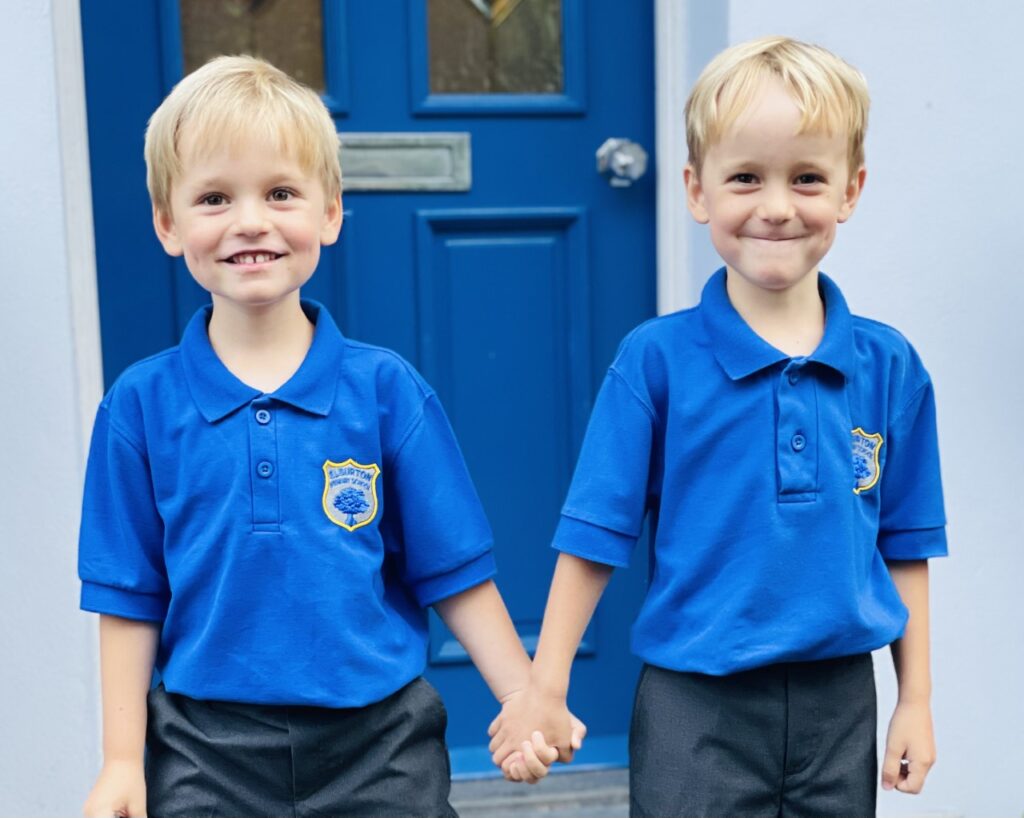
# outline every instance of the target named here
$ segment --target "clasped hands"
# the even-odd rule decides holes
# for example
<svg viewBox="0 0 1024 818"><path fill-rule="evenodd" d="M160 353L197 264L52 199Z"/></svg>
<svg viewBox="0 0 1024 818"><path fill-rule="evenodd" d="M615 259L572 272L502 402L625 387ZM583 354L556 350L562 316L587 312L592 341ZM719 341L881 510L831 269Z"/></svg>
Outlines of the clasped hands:
<svg viewBox="0 0 1024 818"><path fill-rule="evenodd" d="M547 775L554 761L570 762L581 745L587 731L587 727L568 710L565 696L546 692L531 684L506 696L502 701L502 709L487 730L491 740L489 746L494 764L500 767L506 780L534 784Z"/></svg>

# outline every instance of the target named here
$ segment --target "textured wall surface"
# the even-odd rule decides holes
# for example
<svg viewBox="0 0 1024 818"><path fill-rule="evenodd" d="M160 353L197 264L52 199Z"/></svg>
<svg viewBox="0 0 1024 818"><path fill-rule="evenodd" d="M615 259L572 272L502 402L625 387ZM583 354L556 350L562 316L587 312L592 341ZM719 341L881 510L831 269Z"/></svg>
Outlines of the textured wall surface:
<svg viewBox="0 0 1024 818"><path fill-rule="evenodd" d="M68 236L74 234L66 219L66 189L53 9L65 3L20 2L0 6L0 99L5 115L0 134L0 259L0 381L4 384L0 410L0 555L4 588L0 594L0 700L4 737L0 745L0 816L77 815L98 764L98 721L94 637L95 623L77 610L76 543L83 464L83 433L80 418L79 356L75 341ZM90 229L88 216L78 215L78 225Z"/></svg>

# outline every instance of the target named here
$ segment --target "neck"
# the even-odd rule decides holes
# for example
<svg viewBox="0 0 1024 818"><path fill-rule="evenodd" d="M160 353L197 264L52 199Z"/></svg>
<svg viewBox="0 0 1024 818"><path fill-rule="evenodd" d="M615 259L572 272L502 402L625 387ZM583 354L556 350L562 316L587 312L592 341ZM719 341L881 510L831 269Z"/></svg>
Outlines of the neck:
<svg viewBox="0 0 1024 818"><path fill-rule="evenodd" d="M791 357L799 357L811 354L818 346L824 334L825 322L825 310L818 288L818 272L810 273L793 286L781 291L766 290L751 284L734 272L728 270L726 285L730 302L750 328L765 341Z"/></svg>
<svg viewBox="0 0 1024 818"><path fill-rule="evenodd" d="M258 308L245 307L214 297L214 308L208 327L210 343L218 357L229 371L243 382L266 393L273 392L290 378L300 366L312 342L314 327L302 311L297 292L294 297L282 302Z"/></svg>

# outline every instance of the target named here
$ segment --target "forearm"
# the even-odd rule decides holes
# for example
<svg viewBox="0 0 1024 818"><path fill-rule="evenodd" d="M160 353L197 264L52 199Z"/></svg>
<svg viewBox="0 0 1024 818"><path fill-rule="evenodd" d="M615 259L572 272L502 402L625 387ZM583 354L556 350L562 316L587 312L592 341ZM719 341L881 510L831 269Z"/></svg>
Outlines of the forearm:
<svg viewBox="0 0 1024 818"><path fill-rule="evenodd" d="M612 567L563 553L559 557L554 574L545 612L542 629L532 669L532 683L549 695L565 697L568 690L572 663L584 632L605 589L612 573Z"/></svg>
<svg viewBox="0 0 1024 818"><path fill-rule="evenodd" d="M511 693L523 689L529 681L530 661L515 630L504 603L493 581L488 581L436 603L434 607L445 623L465 649L497 700L504 701Z"/></svg>
<svg viewBox="0 0 1024 818"><path fill-rule="evenodd" d="M159 636L159 627L156 623L135 621L102 614L100 618L100 644L103 711L103 749L105 762L120 761L141 762L143 757L147 719L147 695L150 685Z"/></svg>
<svg viewBox="0 0 1024 818"><path fill-rule="evenodd" d="M928 564L926 560L892 561L887 565L902 600L909 612L909 617L903 636L892 643L891 648L898 684L898 693L900 702L929 702L931 693L929 630Z"/></svg>

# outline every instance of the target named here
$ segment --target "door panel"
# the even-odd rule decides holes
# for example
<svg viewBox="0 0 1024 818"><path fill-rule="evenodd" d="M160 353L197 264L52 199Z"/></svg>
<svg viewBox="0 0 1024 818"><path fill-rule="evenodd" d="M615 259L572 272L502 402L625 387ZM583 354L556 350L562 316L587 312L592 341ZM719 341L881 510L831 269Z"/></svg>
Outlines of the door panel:
<svg viewBox="0 0 1024 818"><path fill-rule="evenodd" d="M502 584L519 589L507 600L521 637L531 650L536 644L547 588L537 580L534 559L522 560L522 543L543 544L554 529L576 456L573 443L584 427L590 394L589 297L585 254L586 233L583 210L508 210L419 212L420 361L424 375L443 394L450 419L463 432L459 438L493 527ZM454 655L452 648L437 646L431 659Z"/></svg>
<svg viewBox="0 0 1024 818"><path fill-rule="evenodd" d="M615 0L324 0L319 25L324 97L352 154L342 161L355 184L344 193L345 219L340 242L326 251L304 294L326 303L348 336L393 348L414 363L436 389L451 419L495 532L500 587L527 648L535 646L555 556L549 547L596 390L622 336L655 310L654 171L630 187L613 187L595 171L595 150L610 136L623 136L653 148L653 3L623 5ZM182 18L178 0L88 0L82 7L104 361L108 385L129 362L175 343L187 319L208 297L192 282L181 262L164 256L151 231L141 141L148 116L201 48L181 40L197 23ZM646 581L644 545L630 570L617 572L580 649L569 703L591 728L580 764L622 763L637 664L628 651L628 632ZM490 771L484 732L497 707L459 645L432 614L428 675L450 707L449 740L456 775ZM189 0L185 14L220 15L212 42L258 46L267 29L300 39L318 28L306 8L289 24L248 19L245 15L281 14L280 0ZM238 33L222 32L228 12L247 20ZM304 55L284 42L278 52Z"/></svg>

